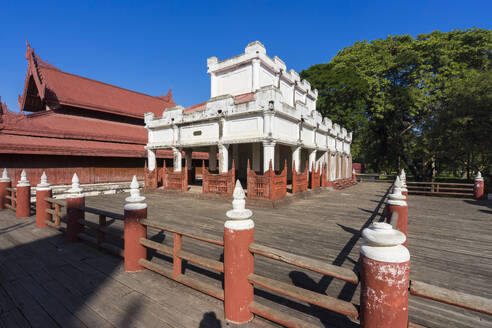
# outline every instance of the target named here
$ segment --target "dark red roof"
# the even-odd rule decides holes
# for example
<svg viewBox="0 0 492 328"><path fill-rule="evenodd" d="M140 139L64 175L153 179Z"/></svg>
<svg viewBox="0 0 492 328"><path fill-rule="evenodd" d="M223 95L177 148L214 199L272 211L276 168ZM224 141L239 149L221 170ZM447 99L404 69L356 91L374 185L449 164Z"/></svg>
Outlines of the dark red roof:
<svg viewBox="0 0 492 328"><path fill-rule="evenodd" d="M23 95L19 98L21 110L34 111L44 110L43 101L55 107L62 105L81 108L132 117L143 118L145 112L152 112L159 117L166 108L175 106L170 89L167 95L156 97L140 93L69 73L64 72L40 59L27 44L26 56L28 67Z"/></svg>
<svg viewBox="0 0 492 328"><path fill-rule="evenodd" d="M88 140L110 141L124 143L146 144L147 140L147 132L143 126L131 124L72 115L61 114L50 110L26 115L23 113L16 114L7 110L3 115L3 123L0 129L2 133L31 136L40 136L56 138L81 139Z"/></svg>

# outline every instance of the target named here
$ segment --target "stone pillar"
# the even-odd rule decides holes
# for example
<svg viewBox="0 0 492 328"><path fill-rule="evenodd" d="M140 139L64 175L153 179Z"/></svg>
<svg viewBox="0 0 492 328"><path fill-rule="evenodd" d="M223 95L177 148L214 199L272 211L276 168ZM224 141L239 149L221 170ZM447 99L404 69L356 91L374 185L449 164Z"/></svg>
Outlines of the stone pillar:
<svg viewBox="0 0 492 328"><path fill-rule="evenodd" d="M295 169L298 173L300 171L301 163L301 147L299 146L296 146L292 147L292 163L295 163Z"/></svg>
<svg viewBox="0 0 492 328"><path fill-rule="evenodd" d="M268 172L269 168L271 162L273 168L273 166L275 161L275 145L276 143L272 141L264 141L263 144L263 172Z"/></svg>
<svg viewBox="0 0 492 328"><path fill-rule="evenodd" d="M193 165L192 158L192 150L190 149L185 151L185 164L188 170L188 175L189 183L194 183L195 173L195 169Z"/></svg>
<svg viewBox="0 0 492 328"><path fill-rule="evenodd" d="M480 170L477 174L476 178L475 176L474 187L474 199L477 200L478 200L484 197L484 180L482 176Z"/></svg>
<svg viewBox="0 0 492 328"><path fill-rule="evenodd" d="M364 240L360 248L360 279L361 283L360 304L360 328L407 328L408 322L408 293L410 274L410 255L406 247L401 245L406 239L403 233L392 229L391 225L381 222L376 222L369 228L363 229L362 236Z"/></svg>
<svg viewBox="0 0 492 328"><path fill-rule="evenodd" d="M192 168L192 150L186 150L185 153L185 162L189 163L186 165L188 165L188 169Z"/></svg>
<svg viewBox="0 0 492 328"><path fill-rule="evenodd" d="M172 148L173 152L173 162L174 172L181 172L182 170L182 152L180 148Z"/></svg>
<svg viewBox="0 0 492 328"><path fill-rule="evenodd" d="M308 163L309 171L312 171L314 166L314 170L316 170L316 151L317 150L313 149L309 151L309 161Z"/></svg>
<svg viewBox="0 0 492 328"><path fill-rule="evenodd" d="M78 234L84 232L84 225L78 222L82 219L85 219L85 211L78 208L85 205L85 195L83 194L83 190L80 186L79 179L75 172L72 179L72 187L68 190L69 194L66 199L66 207L67 215L66 213L67 227L66 236L67 242L78 242L79 240Z"/></svg>
<svg viewBox="0 0 492 328"><path fill-rule="evenodd" d="M47 227L45 222L50 219L51 215L46 213L46 209L51 208L51 203L45 200L46 197L52 197L52 189L50 185L47 181L47 175L43 172L40 183L36 187L36 227L42 228Z"/></svg>
<svg viewBox="0 0 492 328"><path fill-rule="evenodd" d="M229 169L228 165L229 163L229 153L228 149L229 145L221 144L218 145L219 155L219 173L227 173Z"/></svg>
<svg viewBox="0 0 492 328"><path fill-rule="evenodd" d="M398 176L394 184L393 193L389 195L389 199L387 203L388 205L388 220L394 212L398 213L398 218L396 228L407 236L408 212L408 207L405 196L402 193L402 184ZM406 247L406 240L404 244Z"/></svg>
<svg viewBox="0 0 492 328"><path fill-rule="evenodd" d="M5 189L7 188L11 188L11 181L8 175L6 168L4 168L2 175L0 179L0 210L5 209L5 203L7 202L7 198L4 197L11 194L10 193L10 192Z"/></svg>
<svg viewBox="0 0 492 328"><path fill-rule="evenodd" d="M356 179L356 173L355 169L352 169L352 182L356 183L354 182L358 181Z"/></svg>
<svg viewBox="0 0 492 328"><path fill-rule="evenodd" d="M225 222L224 229L224 303L225 317L228 322L238 324L247 322L253 319L253 315L249 308L249 304L253 301L254 291L253 286L248 280L248 276L254 272L254 259L253 255L249 250L249 246L254 240L254 222L249 218L253 215L249 209L245 209L245 196L244 191L238 179L234 191L233 209L227 212L228 220Z"/></svg>
<svg viewBox="0 0 492 328"><path fill-rule="evenodd" d="M144 219L147 218L147 204L143 202L146 197L140 196L139 185L135 175L130 185L130 196L125 199L127 203L124 207L124 267L126 272L131 272L140 271L145 268L139 264L139 259L147 259L147 249L139 243L140 238L146 238L148 228L140 223L140 219Z"/></svg>
<svg viewBox="0 0 492 328"><path fill-rule="evenodd" d="M149 171L153 171L156 167L156 150L152 149L148 149L147 151L148 163L148 169Z"/></svg>
<svg viewBox="0 0 492 328"><path fill-rule="evenodd" d="M30 216L30 197L31 187L29 182L27 179L27 175L24 169L21 174L21 178L18 182L16 189L16 218L25 218Z"/></svg>
<svg viewBox="0 0 492 328"><path fill-rule="evenodd" d="M217 146L210 146L209 151L209 170L212 171L216 171L217 169Z"/></svg>
<svg viewBox="0 0 492 328"><path fill-rule="evenodd" d="M261 170L261 145L260 143L253 143L252 146L252 170L258 172Z"/></svg>

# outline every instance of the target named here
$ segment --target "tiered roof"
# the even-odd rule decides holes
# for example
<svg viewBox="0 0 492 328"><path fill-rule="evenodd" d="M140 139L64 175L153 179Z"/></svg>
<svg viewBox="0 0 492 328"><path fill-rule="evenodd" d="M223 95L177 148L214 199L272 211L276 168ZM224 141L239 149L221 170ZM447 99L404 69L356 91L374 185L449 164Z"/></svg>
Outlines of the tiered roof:
<svg viewBox="0 0 492 328"><path fill-rule="evenodd" d="M28 64L28 70L26 75L23 95L19 97L20 109L31 112L45 110L45 103L53 109L63 106L67 106L137 118L143 118L145 112L152 112L158 116L168 107L175 106L170 89L167 95L156 97L125 89L98 81L64 72L52 65L47 63L37 56L32 48L27 43L26 57Z"/></svg>

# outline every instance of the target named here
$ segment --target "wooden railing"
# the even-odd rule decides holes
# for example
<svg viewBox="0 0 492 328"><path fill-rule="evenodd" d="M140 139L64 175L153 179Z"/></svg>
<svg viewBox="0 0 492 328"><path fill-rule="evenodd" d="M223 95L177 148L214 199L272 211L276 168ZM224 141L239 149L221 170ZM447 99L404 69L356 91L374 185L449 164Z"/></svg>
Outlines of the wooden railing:
<svg viewBox="0 0 492 328"><path fill-rule="evenodd" d="M164 161L163 171L162 180L163 178L162 185L163 189L165 190L188 191L188 166L186 163L180 172L175 172L171 169L166 168L166 162Z"/></svg>
<svg viewBox="0 0 492 328"><path fill-rule="evenodd" d="M224 273L224 266L222 262L201 256L182 250L183 237L194 239L207 243L223 247L224 243L223 239L213 236L203 234L197 231L183 230L182 229L163 225L152 221L148 219L141 219L140 223L148 227L168 232L173 233L173 247L168 246L151 240L146 238L140 238L139 242L143 246L172 257L173 261L173 266L171 270L163 265L144 259L140 259L139 262L145 268L158 273L162 275L221 300L224 300L224 291L223 289L190 277L183 274L182 265L182 259L189 262L220 273Z"/></svg>
<svg viewBox="0 0 492 328"><path fill-rule="evenodd" d="M310 171L309 188L311 189L315 189L320 188L320 178L321 180L320 172L320 168L319 163L315 171L315 166L313 162L311 173Z"/></svg>
<svg viewBox="0 0 492 328"><path fill-rule="evenodd" d="M85 227L94 231L96 235L96 238L85 231L77 234L80 239L90 243L98 247L106 250L116 255L123 257L123 249L106 241L106 234L121 238L123 238L123 231L115 231L108 228L107 218L123 221L125 217L121 214L115 213L85 206L82 206L77 208L86 213L98 215L98 223L93 222L86 219L79 219L78 223ZM46 197L45 201L51 203L51 208L46 209L46 213L51 215L53 219L45 221L46 225L64 232L66 231L65 227L60 226L62 219L62 208L66 207L66 202L62 200Z"/></svg>
<svg viewBox="0 0 492 328"><path fill-rule="evenodd" d="M448 304L478 312L492 315L492 303L490 299L458 292L424 283L416 280L411 280L409 290L412 295L437 301L443 303Z"/></svg>
<svg viewBox="0 0 492 328"><path fill-rule="evenodd" d="M328 187L328 171L327 166L325 163L322 168L321 179L321 187Z"/></svg>
<svg viewBox="0 0 492 328"><path fill-rule="evenodd" d="M409 195L410 194L437 195L455 196L468 197L473 198L473 192L474 184L466 183L454 183L432 182L412 182L408 181L406 182Z"/></svg>
<svg viewBox="0 0 492 328"><path fill-rule="evenodd" d="M147 161L145 161L144 176L144 180L145 188L157 188L159 183L160 180L157 173L159 168L155 167L152 171L147 168Z"/></svg>
<svg viewBox="0 0 492 328"><path fill-rule="evenodd" d="M249 280L253 285L264 288L277 293L282 294L300 301L314 305L354 318L358 318L359 314L357 308L351 303L329 296L298 287L253 273L249 275ZM312 259L254 243L249 246L250 252L256 255L260 255L265 257L325 275L346 281L353 284L358 284L359 281L357 275L351 270L337 266L328 264L322 261ZM287 326L306 326L298 319L284 312L281 312L269 307L253 301L249 307L251 311L257 315L264 317Z"/></svg>
<svg viewBox="0 0 492 328"><path fill-rule="evenodd" d="M47 225L54 228L60 228L60 224L62 215L61 211L62 207L66 207L66 202L62 200L60 200L50 197L45 197L47 198L43 199L51 204L50 208L46 208L46 213L50 214L52 219L51 220L47 220L45 221L46 225Z"/></svg>
<svg viewBox="0 0 492 328"><path fill-rule="evenodd" d="M272 163L270 160L269 169L262 175L257 174L256 172L250 169L249 161L248 159L247 170L247 191L248 189L247 197L253 199L263 199L276 200L286 196L287 188L287 162L284 163L284 168L280 174L276 175L272 167Z"/></svg>
<svg viewBox="0 0 492 328"><path fill-rule="evenodd" d="M6 190L6 191L10 191L10 195L6 195L5 198L10 200L10 204L8 203L4 203L4 206L9 209L15 211L16 211L16 188L11 187L7 187Z"/></svg>
<svg viewBox="0 0 492 328"><path fill-rule="evenodd" d="M216 173L218 174L210 173L209 171L205 166L204 161L202 161L202 189L204 194L211 194L232 195L234 190L235 182L235 164L232 160L232 168L228 172L224 173Z"/></svg>
<svg viewBox="0 0 492 328"><path fill-rule="evenodd" d="M306 161L306 164L304 172L302 172L298 173L296 170L295 161L293 161L292 180L292 193L294 194L308 190L308 186L309 178L308 176L309 172L308 165L308 161Z"/></svg>
<svg viewBox="0 0 492 328"><path fill-rule="evenodd" d="M84 206L82 206L78 208L86 213L98 215L98 221L97 223L84 219L80 219L78 222L85 227L91 229L96 233L96 237L92 236L85 231L78 234L77 235L80 239L90 243L98 247L106 250L116 255L123 257L123 249L113 244L106 241L106 234L119 238L123 238L123 232L121 231L109 229L107 222L107 218L123 221L124 219L124 215Z"/></svg>

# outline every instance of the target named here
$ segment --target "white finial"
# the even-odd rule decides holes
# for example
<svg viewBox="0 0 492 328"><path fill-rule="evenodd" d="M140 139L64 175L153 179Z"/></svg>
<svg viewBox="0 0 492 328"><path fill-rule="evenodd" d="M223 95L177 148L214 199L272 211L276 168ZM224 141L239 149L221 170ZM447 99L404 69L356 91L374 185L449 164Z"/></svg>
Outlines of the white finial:
<svg viewBox="0 0 492 328"><path fill-rule="evenodd" d="M245 208L245 194L241 184L239 180L237 180L233 194L234 199L232 202L233 209L228 211L226 214L229 219L234 220L244 220L249 219L252 215L252 211Z"/></svg>
<svg viewBox="0 0 492 328"><path fill-rule="evenodd" d="M366 257L377 261L393 263L402 263L410 260L410 255L407 248L402 245L405 242L406 238L405 234L392 228L391 224L380 222L375 222L371 227L367 228L362 231L363 242L360 249L361 253Z"/></svg>
<svg viewBox="0 0 492 328"><path fill-rule="evenodd" d="M5 182L9 182L10 180L9 176L8 178L8 173L6 168L3 169L2 178L1 176L0 181Z"/></svg>
<svg viewBox="0 0 492 328"><path fill-rule="evenodd" d="M71 194L82 194L83 189L80 186L80 181L76 173L74 173L72 180L72 184L71 189L70 189L67 191Z"/></svg>
<svg viewBox="0 0 492 328"><path fill-rule="evenodd" d="M30 184L28 180L27 179L27 174L25 170L22 170L21 174L21 178L18 182L18 186L29 186Z"/></svg>
<svg viewBox="0 0 492 328"><path fill-rule="evenodd" d="M130 197L127 197L125 200L130 203L137 203L141 202L146 199L145 197L140 195L139 184L135 175L134 174L132 181L130 185Z"/></svg>
<svg viewBox="0 0 492 328"><path fill-rule="evenodd" d="M48 188L50 186L47 180L47 176L45 172L43 171L40 181L36 188L39 189L44 188Z"/></svg>
<svg viewBox="0 0 492 328"><path fill-rule="evenodd" d="M483 180L483 179L482 175L480 171L478 171L477 176L476 174L475 180Z"/></svg>
<svg viewBox="0 0 492 328"><path fill-rule="evenodd" d="M397 176L395 181L394 183L394 187L396 188L400 188L402 187L402 183L399 176Z"/></svg>
<svg viewBox="0 0 492 328"><path fill-rule="evenodd" d="M356 172L354 168L352 171L352 174L356 174Z"/></svg>

